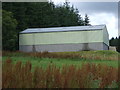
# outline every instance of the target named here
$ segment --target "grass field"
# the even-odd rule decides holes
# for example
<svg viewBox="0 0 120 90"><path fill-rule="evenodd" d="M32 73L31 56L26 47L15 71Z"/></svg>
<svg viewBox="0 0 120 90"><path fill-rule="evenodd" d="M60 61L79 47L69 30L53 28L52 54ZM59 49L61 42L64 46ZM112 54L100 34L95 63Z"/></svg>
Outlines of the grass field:
<svg viewBox="0 0 120 90"><path fill-rule="evenodd" d="M32 63L32 67L40 66L44 68L46 68L48 64L52 63L53 64L54 64L58 67L60 67L64 65L75 65L79 67L84 63L84 64L87 63L103 64L105 64L109 66L116 67L117 69L118 65L118 61L113 61L109 60L111 61L105 60L92 60L78 59L61 59L51 58L53 59L47 58L42 58L28 57L9 57L12 61L13 59L14 64L15 63L18 61L22 61L23 65L24 63L25 65L26 61L30 61ZM3 60L7 60L9 58L7 57L3 57Z"/></svg>
<svg viewBox="0 0 120 90"><path fill-rule="evenodd" d="M49 63L53 63L54 64L58 67L60 67L64 65L72 65L72 64L77 66L79 67L84 63L90 63L101 64L105 64L109 66L116 67L117 69L118 65L118 59L117 61L119 53L112 51L82 51L80 52L66 52L52 53L52 54L52 55L48 55L50 53L46 52L48 53L43 53L43 55L39 55L42 53L38 53L37 55L33 53L25 54L27 53L17 52L3 52L3 60L9 59L13 60L14 64L17 61L22 61L24 64L26 61L30 61L32 63L32 67L39 66L43 66L41 67L46 68ZM54 54L58 54L56 55L59 57L55 57L55 56L51 58L51 57L49 59L49 56L51 56ZM60 56L58 56L59 53ZM72 55L72 59L71 57ZM66 56L63 56L64 55ZM81 57L78 57L79 56Z"/></svg>

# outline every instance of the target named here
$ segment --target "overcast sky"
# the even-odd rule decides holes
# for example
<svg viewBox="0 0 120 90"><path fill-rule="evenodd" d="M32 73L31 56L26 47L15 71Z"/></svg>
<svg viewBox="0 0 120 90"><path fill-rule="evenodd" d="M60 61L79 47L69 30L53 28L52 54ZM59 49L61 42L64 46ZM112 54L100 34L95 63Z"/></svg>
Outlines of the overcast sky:
<svg viewBox="0 0 120 90"><path fill-rule="evenodd" d="M84 14L88 14L90 20L90 24L95 25L106 24L109 35L109 39L111 39L113 37L118 37L118 3L116 2L70 2L70 5L75 5L73 6L79 10L79 14L83 17L86 15ZM57 6L57 4L61 4L64 3L59 1L59 0L52 0Z"/></svg>

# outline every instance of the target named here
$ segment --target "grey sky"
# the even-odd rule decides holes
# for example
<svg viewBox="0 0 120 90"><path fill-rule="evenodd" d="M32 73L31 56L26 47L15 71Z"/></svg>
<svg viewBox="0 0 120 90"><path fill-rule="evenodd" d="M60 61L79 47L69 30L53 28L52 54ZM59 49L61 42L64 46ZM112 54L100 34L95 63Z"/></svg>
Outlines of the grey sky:
<svg viewBox="0 0 120 90"><path fill-rule="evenodd" d="M118 35L118 2L70 2L70 5L72 5L79 10L79 14L82 15L83 18L85 15L86 14L88 14L90 21L91 24L93 25L106 24L108 31L109 35L109 39L111 39L113 37L117 37ZM55 4L59 4L64 2L60 2L57 0L52 0Z"/></svg>
<svg viewBox="0 0 120 90"><path fill-rule="evenodd" d="M89 14L96 13L112 13L116 15L117 15L116 12L117 14L118 6L117 8L118 3L116 2L71 2L71 4L72 4L79 9L80 12L85 12Z"/></svg>

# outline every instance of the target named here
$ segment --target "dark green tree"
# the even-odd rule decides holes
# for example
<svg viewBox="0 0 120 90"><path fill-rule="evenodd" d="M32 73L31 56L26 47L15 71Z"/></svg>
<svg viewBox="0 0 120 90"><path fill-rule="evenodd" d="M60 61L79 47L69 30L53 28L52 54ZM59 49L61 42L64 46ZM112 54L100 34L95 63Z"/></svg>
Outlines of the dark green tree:
<svg viewBox="0 0 120 90"><path fill-rule="evenodd" d="M4 2L3 4L3 8L2 6L3 10L9 11L13 13L13 17L17 20L18 23L16 28L19 33L20 31L26 29L28 27L26 21L27 23L28 18L25 16L27 16L26 13L27 8L25 7L30 3L20 2Z"/></svg>
<svg viewBox="0 0 120 90"><path fill-rule="evenodd" d="M10 12L3 10L2 13L2 23L3 21L2 26L2 44L3 50L16 50L16 42L17 34L16 29L17 23L16 19L13 18L13 14Z"/></svg>
<svg viewBox="0 0 120 90"><path fill-rule="evenodd" d="M120 35L118 39L117 37L115 38L112 37L109 41L110 46L115 46L117 51L120 52Z"/></svg>
<svg viewBox="0 0 120 90"><path fill-rule="evenodd" d="M120 35L119 38L117 40L117 51L120 52Z"/></svg>
<svg viewBox="0 0 120 90"><path fill-rule="evenodd" d="M88 15L86 14L85 13L84 24L86 26L90 25L89 22L90 22L89 19Z"/></svg>
<svg viewBox="0 0 120 90"><path fill-rule="evenodd" d="M110 46L114 46L113 40L114 42L114 37L112 37L109 41Z"/></svg>

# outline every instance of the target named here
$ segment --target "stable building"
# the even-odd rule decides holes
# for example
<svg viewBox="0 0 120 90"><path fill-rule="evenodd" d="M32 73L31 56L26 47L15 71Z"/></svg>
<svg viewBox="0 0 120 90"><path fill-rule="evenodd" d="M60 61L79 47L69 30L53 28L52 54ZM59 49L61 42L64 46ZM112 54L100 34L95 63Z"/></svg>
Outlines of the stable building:
<svg viewBox="0 0 120 90"><path fill-rule="evenodd" d="M95 25L93 26L79 26L61 27L43 28L29 28L19 33L19 50L25 52L44 52L42 51L55 52L75 51L79 51L86 50L84 51L93 50L108 50L109 48L109 35L107 31L106 25Z"/></svg>

